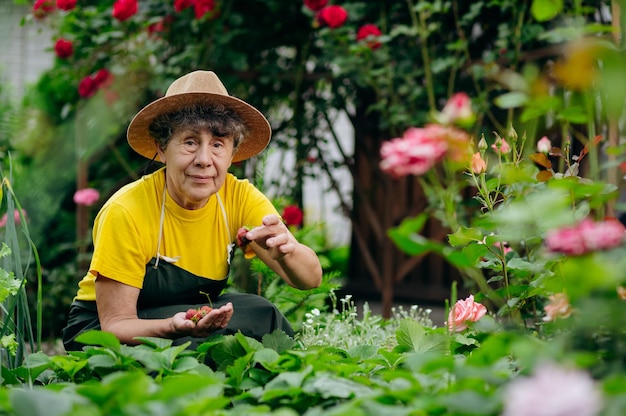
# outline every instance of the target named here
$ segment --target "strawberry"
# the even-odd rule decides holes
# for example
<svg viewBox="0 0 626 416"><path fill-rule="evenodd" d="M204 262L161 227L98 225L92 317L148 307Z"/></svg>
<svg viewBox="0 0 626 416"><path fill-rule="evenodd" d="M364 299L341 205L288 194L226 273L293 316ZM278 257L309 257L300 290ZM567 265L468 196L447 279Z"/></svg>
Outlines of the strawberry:
<svg viewBox="0 0 626 416"><path fill-rule="evenodd" d="M192 319L192 318L197 312L197 310L192 308L191 308L187 310L185 318L188 319Z"/></svg>
<svg viewBox="0 0 626 416"><path fill-rule="evenodd" d="M186 319L191 320L195 323L196 323L205 316L212 310L212 308L206 305L205 305L200 308L196 309L192 308L188 309L185 316Z"/></svg>
<svg viewBox="0 0 626 416"><path fill-rule="evenodd" d="M251 242L246 238L246 234L250 231L249 230L246 226L239 228L238 232L237 233L237 246L243 249L246 246Z"/></svg>
<svg viewBox="0 0 626 416"><path fill-rule="evenodd" d="M249 232L249 228L244 226L239 229L237 233L237 246L242 249L244 253L244 257L247 259L251 259L255 255L253 251L248 245L252 242L246 238L246 234Z"/></svg>

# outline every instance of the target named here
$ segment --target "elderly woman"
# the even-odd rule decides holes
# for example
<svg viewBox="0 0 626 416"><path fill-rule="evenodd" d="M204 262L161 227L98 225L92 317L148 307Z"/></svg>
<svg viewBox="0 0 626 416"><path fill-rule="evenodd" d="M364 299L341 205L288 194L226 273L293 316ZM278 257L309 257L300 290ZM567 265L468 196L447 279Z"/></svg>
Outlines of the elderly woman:
<svg viewBox="0 0 626 416"><path fill-rule="evenodd" d="M246 180L238 179L228 172L231 162L244 160L261 152L269 143L271 131L268 121L258 110L243 101L229 95L215 73L208 71L195 71L175 80L168 89L166 95L143 108L130 123L127 136L131 148L148 159L158 158L166 166L120 189L104 205L96 217L93 229L94 252L88 272L80 282L78 292L71 306L67 325L63 332L66 351L81 349L83 345L74 340L78 334L91 329L99 329L115 334L124 344L138 344L137 337L173 338L177 344L188 341L194 346L214 334L230 334L238 332L257 338L278 328L293 336L289 323L273 304L258 295L238 293L221 293L226 286L230 263L241 227L251 227L244 237L253 252L291 286L305 290L320 286L322 272L318 258L311 249L297 241L284 224L269 199ZM186 310L212 305L210 312L196 322L186 315Z"/></svg>

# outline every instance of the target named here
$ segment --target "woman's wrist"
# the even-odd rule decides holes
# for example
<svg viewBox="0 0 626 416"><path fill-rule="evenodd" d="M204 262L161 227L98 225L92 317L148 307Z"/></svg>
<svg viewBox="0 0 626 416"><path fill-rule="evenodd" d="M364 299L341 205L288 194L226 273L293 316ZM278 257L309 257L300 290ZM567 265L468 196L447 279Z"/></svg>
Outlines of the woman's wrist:
<svg viewBox="0 0 626 416"><path fill-rule="evenodd" d="M171 331L169 331L172 338L175 338L179 336L180 334L178 330L176 328L174 324L174 318L172 317L173 318L169 318L170 330Z"/></svg>

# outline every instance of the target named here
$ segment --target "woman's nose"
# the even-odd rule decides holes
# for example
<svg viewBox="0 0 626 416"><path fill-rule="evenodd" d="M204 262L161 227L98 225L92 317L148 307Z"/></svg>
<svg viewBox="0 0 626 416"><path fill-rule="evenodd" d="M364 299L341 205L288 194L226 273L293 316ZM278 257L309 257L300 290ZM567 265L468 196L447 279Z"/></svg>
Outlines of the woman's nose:
<svg viewBox="0 0 626 416"><path fill-rule="evenodd" d="M206 143L201 143L196 152L196 157L195 164L202 166L208 166L212 164L212 152L210 144Z"/></svg>

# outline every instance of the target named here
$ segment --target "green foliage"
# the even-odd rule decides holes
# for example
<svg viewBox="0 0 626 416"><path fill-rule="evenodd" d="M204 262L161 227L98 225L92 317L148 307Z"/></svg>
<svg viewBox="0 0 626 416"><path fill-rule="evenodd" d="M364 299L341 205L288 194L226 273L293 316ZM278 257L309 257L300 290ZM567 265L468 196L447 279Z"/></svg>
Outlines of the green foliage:
<svg viewBox="0 0 626 416"><path fill-rule="evenodd" d="M93 414L218 414L222 415L249 414L365 414L375 411L391 414L417 413L427 415L453 414L466 415L501 415L505 393L515 378L523 376L542 363L553 361L567 366L572 358L595 371L616 371L614 356L587 355L567 336L547 341L527 334L508 331L494 321L479 321L472 330L461 335L447 332L404 315L389 321L396 344L362 336L362 344L349 348L330 343L301 348L281 331L268 335L260 342L239 334L210 339L195 352L184 350L167 340L152 338L135 347L125 347L109 334L98 331L85 334L83 341L93 344L83 351L64 356L50 357L43 353L32 354L21 367L5 372L5 383L0 389L0 409L10 414L48 415ZM620 378L616 374L603 382L605 407L618 413L623 411L624 389L619 387ZM205 355L220 364L214 370L202 362ZM32 387L20 387L20 381L32 380ZM563 348L579 354L563 357ZM362 328L372 318L364 317ZM6 383L11 376L16 384Z"/></svg>
<svg viewBox="0 0 626 416"><path fill-rule="evenodd" d="M360 349L366 346L385 347L392 348L396 343L393 335L404 320L412 321L427 327L433 326L429 316L431 311L413 305L407 312L402 306L392 309L392 318L386 321L379 315L373 314L367 303L363 304L363 309L360 313L350 295L339 300L342 306L338 307L336 295L331 291L330 296L332 304L332 310L327 311L315 308L306 313L304 321L296 339L301 347L307 349L318 346L334 347L351 351Z"/></svg>
<svg viewBox="0 0 626 416"><path fill-rule="evenodd" d="M42 321L41 300L43 296L41 289L41 269L38 252L29 234L26 213L17 199L12 186L12 175L5 176L1 168L0 175L2 179L0 186L0 199L6 201L7 212L4 228L2 249L0 255L2 262L0 269L0 307L2 314L2 321L0 329L0 336L2 340L0 351L2 365L11 368L19 366L27 355L27 349L33 350L41 348L41 330L33 330L27 295L27 273L33 262L38 285L36 290L37 302L35 306L37 325L39 329Z"/></svg>

